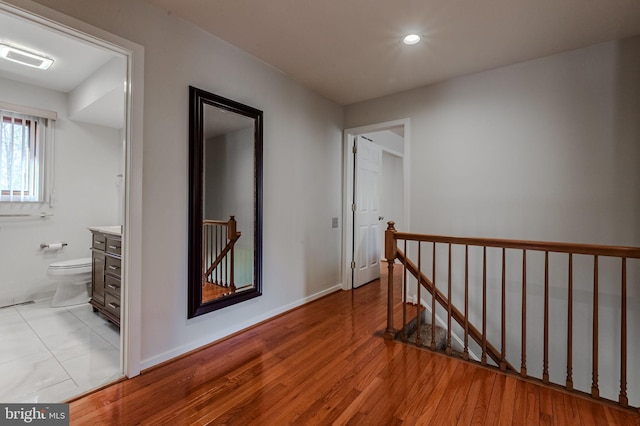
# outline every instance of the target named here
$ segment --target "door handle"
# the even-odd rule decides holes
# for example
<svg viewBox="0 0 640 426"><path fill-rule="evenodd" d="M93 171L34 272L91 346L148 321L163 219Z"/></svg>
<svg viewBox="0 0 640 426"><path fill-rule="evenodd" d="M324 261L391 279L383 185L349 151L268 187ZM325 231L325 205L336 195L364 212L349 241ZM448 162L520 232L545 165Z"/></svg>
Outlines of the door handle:
<svg viewBox="0 0 640 426"><path fill-rule="evenodd" d="M384 216L379 216L378 219L380 221L384 219Z"/></svg>

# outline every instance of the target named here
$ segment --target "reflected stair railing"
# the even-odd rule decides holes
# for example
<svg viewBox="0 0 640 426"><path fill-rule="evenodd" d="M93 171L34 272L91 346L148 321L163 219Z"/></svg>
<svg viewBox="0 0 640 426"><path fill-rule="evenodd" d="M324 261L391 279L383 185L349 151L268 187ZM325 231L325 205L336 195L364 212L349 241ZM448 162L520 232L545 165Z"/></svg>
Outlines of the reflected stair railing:
<svg viewBox="0 0 640 426"><path fill-rule="evenodd" d="M203 259L202 263L203 267L203 276L202 280L203 284L211 284L227 288L235 292L234 269L234 245L241 235L237 230L237 225L234 215L228 221L214 220L203 220Z"/></svg>

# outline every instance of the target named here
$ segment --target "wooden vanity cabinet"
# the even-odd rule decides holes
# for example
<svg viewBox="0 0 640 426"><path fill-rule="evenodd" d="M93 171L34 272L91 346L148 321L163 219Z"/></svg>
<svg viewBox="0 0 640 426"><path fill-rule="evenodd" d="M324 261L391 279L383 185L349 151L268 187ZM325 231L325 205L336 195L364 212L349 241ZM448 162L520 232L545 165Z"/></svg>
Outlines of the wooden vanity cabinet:
<svg viewBox="0 0 640 426"><path fill-rule="evenodd" d="M116 325L120 327L121 285L121 236L119 235L98 232L92 230L92 295L90 302L93 308L94 312L99 312Z"/></svg>

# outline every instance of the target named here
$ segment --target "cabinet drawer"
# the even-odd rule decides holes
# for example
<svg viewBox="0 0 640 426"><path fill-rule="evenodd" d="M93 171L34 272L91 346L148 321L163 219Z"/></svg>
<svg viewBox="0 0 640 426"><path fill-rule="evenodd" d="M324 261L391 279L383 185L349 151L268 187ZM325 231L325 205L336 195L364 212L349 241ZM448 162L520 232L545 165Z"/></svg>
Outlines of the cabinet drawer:
<svg viewBox="0 0 640 426"><path fill-rule="evenodd" d="M106 247L105 251L108 253L112 254L121 255L121 241L122 240L118 239L111 238L107 236L106 239Z"/></svg>
<svg viewBox="0 0 640 426"><path fill-rule="evenodd" d="M105 273L113 275L119 277L121 276L121 260L116 258L110 257L106 257L106 264Z"/></svg>
<svg viewBox="0 0 640 426"><path fill-rule="evenodd" d="M93 236L92 244L92 248L99 250L104 251L106 247L106 239L105 235L101 234L98 234L94 233Z"/></svg>
<svg viewBox="0 0 640 426"><path fill-rule="evenodd" d="M121 292L121 283L120 279L112 276L106 275L105 278L105 291L110 294L119 299Z"/></svg>
<svg viewBox="0 0 640 426"><path fill-rule="evenodd" d="M107 293L105 297L105 309L109 312L115 315L119 318L120 318L120 298L117 298L112 295Z"/></svg>

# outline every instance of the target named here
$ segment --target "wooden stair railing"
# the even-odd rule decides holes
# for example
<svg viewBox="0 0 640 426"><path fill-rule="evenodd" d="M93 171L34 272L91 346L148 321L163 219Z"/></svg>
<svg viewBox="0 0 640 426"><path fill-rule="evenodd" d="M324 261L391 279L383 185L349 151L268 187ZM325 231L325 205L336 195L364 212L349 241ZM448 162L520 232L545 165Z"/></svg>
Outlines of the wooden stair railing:
<svg viewBox="0 0 640 426"><path fill-rule="evenodd" d="M237 231L237 224L234 216L231 216L229 221L211 220L203 220L203 279L203 284L208 283L215 284L224 287L228 287L235 291L234 270L234 246L236 242L241 236L241 232Z"/></svg>
<svg viewBox="0 0 640 426"><path fill-rule="evenodd" d="M456 308L441 291L436 288L436 301L447 310L451 312L451 317L462 326L466 326L469 336L481 346L483 343L482 332L470 323L465 321L465 315ZM398 249L396 258L401 261L407 271L409 271L433 296L434 288L432 281L426 277L410 259L408 259L402 251ZM504 369L516 370L512 366L502 359L500 351L491 344L485 341L487 355L495 362L499 365L504 365ZM463 353L464 359L468 359L468 350ZM448 337L447 342L447 347L451 348L450 340ZM448 330L452 329L449 324ZM432 313L436 310L432 309Z"/></svg>
<svg viewBox="0 0 640 426"><path fill-rule="evenodd" d="M403 291L403 330L406 326L407 280L407 271L417 279L417 315L416 320L419 324L422 305L420 292L423 287L431 294L432 325L436 323L436 302L446 310L447 320L447 353L451 354L451 323L452 319L464 328L464 342L463 357L468 360L468 339L469 335L482 349L481 363L487 365L486 356L492 359L500 370L513 374L518 372L507 362L506 285L506 250L517 250L522 252L521 305L518 315L521 319L521 332L519 337L521 349L521 360L519 375L524 378L540 381L543 385L558 386L572 392L588 395L593 398L616 403L622 408L629 408L628 387L628 371L637 371L638 365L632 365L629 370L628 344L629 326L638 326L635 322L627 323L628 262L640 260L640 247L627 247L499 239L452 237L398 232L390 221L385 234L385 256L388 266L388 294L386 338L394 339L403 331L394 329L393 292L393 269L396 258L401 262L405 271ZM620 326L619 367L619 393L616 401L612 398L604 398L600 395L599 378L599 265L601 256L620 260L619 315ZM591 393L574 389L573 350L574 303L574 255L590 256L593 260L593 277L591 313ZM543 289L542 372L541 377L532 376L527 373L527 252L540 252L544 254L544 272L540 273ZM566 298L566 342L550 341L550 254L560 253L568 255ZM487 247L500 249L502 257L500 290L501 294L500 333L500 350L487 341ZM469 247L482 247L482 298L481 302L482 330L475 328L469 320ZM436 278L436 244L448 246L448 271L447 294L443 293L423 272L421 248L423 243L429 243L432 247L432 278ZM464 246L464 313L451 304L452 286L452 245ZM566 378L563 383L551 381L549 372L550 352L551 343L556 349L561 344L566 344ZM417 264L409 259L406 253L408 241L417 243ZM404 241L404 252L398 248L398 241ZM632 330L630 335L638 337L638 328ZM640 263L635 263L636 271L640 269ZM583 384L588 379L581 375Z"/></svg>

